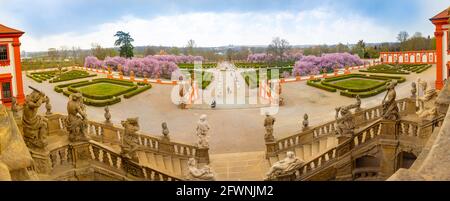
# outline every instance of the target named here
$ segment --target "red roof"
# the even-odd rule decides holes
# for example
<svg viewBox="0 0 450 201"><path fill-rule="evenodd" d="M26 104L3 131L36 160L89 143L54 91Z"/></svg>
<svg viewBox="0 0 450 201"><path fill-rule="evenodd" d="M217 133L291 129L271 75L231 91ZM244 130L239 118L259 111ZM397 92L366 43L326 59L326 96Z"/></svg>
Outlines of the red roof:
<svg viewBox="0 0 450 201"><path fill-rule="evenodd" d="M1 24L0 25L0 34L23 34L24 32L19 30L8 27Z"/></svg>
<svg viewBox="0 0 450 201"><path fill-rule="evenodd" d="M440 20L444 19L444 20L449 18L450 16L450 12L449 14L450 8L450 7L449 7L432 18L429 20Z"/></svg>

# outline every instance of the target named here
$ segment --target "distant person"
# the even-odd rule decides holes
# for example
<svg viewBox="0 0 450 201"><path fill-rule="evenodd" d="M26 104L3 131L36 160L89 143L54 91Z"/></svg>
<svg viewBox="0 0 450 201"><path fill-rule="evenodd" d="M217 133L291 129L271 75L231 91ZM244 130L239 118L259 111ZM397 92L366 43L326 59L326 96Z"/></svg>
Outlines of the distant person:
<svg viewBox="0 0 450 201"><path fill-rule="evenodd" d="M211 104L211 108L213 109L216 108L216 101L214 99Z"/></svg>

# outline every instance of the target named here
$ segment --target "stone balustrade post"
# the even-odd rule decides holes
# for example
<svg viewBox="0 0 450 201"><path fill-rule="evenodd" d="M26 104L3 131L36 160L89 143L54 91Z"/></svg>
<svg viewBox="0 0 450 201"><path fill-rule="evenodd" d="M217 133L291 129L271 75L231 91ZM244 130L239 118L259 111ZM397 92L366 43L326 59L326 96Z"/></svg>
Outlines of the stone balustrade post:
<svg viewBox="0 0 450 201"><path fill-rule="evenodd" d="M272 157L277 155L278 149L278 147L276 142L275 140L273 141L266 141L265 146L266 144L266 158Z"/></svg>
<svg viewBox="0 0 450 201"><path fill-rule="evenodd" d="M47 115L46 117L48 121L48 132L49 136L56 135L64 135L66 131L60 128L60 124L59 119L60 119L60 115L54 114L50 114L52 115Z"/></svg>
<svg viewBox="0 0 450 201"><path fill-rule="evenodd" d="M396 121L383 120L381 123L381 129L379 143L379 153L382 153L379 155L380 165L380 170L379 175L381 178L390 176L395 172L396 168L396 155L398 143L398 139L397 141L400 125L400 121Z"/></svg>

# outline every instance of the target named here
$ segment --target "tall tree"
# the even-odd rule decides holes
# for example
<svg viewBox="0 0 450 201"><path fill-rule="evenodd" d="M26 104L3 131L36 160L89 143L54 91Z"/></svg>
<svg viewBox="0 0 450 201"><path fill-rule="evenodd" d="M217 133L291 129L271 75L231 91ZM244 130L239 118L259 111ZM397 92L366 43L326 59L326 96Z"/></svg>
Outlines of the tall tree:
<svg viewBox="0 0 450 201"><path fill-rule="evenodd" d="M353 48L352 52L358 54L360 58L365 58L366 54L366 45L364 41L362 40L360 40Z"/></svg>
<svg viewBox="0 0 450 201"><path fill-rule="evenodd" d="M277 59L282 60L283 60L284 53L288 51L291 47L288 41L284 39L279 39L281 38L277 37L273 39L271 43L268 47L267 49L267 53L274 55Z"/></svg>
<svg viewBox="0 0 450 201"><path fill-rule="evenodd" d="M114 36L119 38L115 41L115 46L120 46L120 56L123 57L129 58L133 57L134 53L133 52L134 46L130 43L134 42L134 41L133 37L132 39L129 33L126 33L122 31L118 31Z"/></svg>
<svg viewBox="0 0 450 201"><path fill-rule="evenodd" d="M186 47L187 55L194 55L194 49L196 45L195 41L192 39L191 38L188 42Z"/></svg>
<svg viewBox="0 0 450 201"><path fill-rule="evenodd" d="M405 49L405 43L408 39L409 35L406 31L402 31L397 35L397 39L400 43L400 49L403 50Z"/></svg>

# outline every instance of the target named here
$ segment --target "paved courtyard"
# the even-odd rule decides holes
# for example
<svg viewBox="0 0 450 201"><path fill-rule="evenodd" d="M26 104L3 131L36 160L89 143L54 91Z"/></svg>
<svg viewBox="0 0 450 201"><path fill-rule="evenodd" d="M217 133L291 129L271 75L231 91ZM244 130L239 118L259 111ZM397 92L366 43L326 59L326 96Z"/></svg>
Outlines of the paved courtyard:
<svg viewBox="0 0 450 201"><path fill-rule="evenodd" d="M247 108L240 107L231 109L223 108L213 110L208 107L203 107L181 110L171 102L171 95L173 86L167 85L154 84L151 89L130 99L124 99L119 103L109 107L112 114L112 121L119 126L121 120L131 117L139 117L141 132L153 135L161 135L161 122L167 122L172 140L186 142L195 143L197 138L195 134L196 124L201 114L206 114L211 127L210 134L210 150L212 154L261 151L265 150L264 139L264 129L263 125L264 117L260 112L260 108L251 107ZM306 85L306 81L287 83L283 85L283 95L286 103L275 116L276 120L274 128L274 137L281 137L291 135L301 130L301 123L304 113L308 113L312 126L334 119L335 107L355 103L354 99L341 96L337 93L332 93L312 87ZM32 86L42 91L50 97L54 112L66 114L67 97L54 91L53 86L67 82L51 84L47 83L38 83L28 78L23 74L27 94L32 91L27 86ZM427 81L434 88L435 70L434 66L419 75L415 74L406 75L407 81L397 86L398 99L409 96L411 83L416 80L418 76ZM104 121L104 109L87 106L88 119L98 121ZM385 94L383 93L370 98L362 99L362 107L370 107L380 104ZM237 80L241 88L243 84L241 80ZM41 107L41 113L45 112L45 108ZM227 93L226 87L223 93Z"/></svg>

